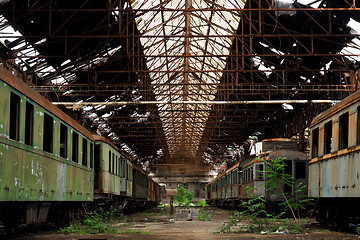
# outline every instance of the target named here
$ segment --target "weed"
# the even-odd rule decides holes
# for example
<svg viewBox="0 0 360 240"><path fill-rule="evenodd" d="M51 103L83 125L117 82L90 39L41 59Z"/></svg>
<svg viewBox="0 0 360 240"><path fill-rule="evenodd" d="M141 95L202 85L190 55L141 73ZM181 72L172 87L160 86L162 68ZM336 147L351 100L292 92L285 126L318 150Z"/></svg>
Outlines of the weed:
<svg viewBox="0 0 360 240"><path fill-rule="evenodd" d="M75 233L94 234L99 233L115 233L118 231L113 227L109 226L108 222L112 220L116 217L120 220L124 221L126 219L122 213L119 210L112 207L109 211L101 212L101 208L99 212L94 211L87 215L77 224L66 227L57 231L64 234Z"/></svg>
<svg viewBox="0 0 360 240"><path fill-rule="evenodd" d="M201 208L200 212L199 210L198 219L201 221L211 221L211 213L207 211L206 212L204 208Z"/></svg>
<svg viewBox="0 0 360 240"><path fill-rule="evenodd" d="M282 206L284 211L285 211L289 210L289 206L294 210L297 212L298 218L299 219L301 219L300 212L301 211L306 209L306 207L307 207L314 204L314 200L311 198L304 198L302 195L303 192L305 187L307 186L303 185L300 181L295 187L295 191L294 189L295 195L294 193L293 197L288 199L288 203L284 202L279 204L281 206Z"/></svg>
<svg viewBox="0 0 360 240"><path fill-rule="evenodd" d="M359 240L360 238L360 227L357 227L355 230L358 237Z"/></svg>
<svg viewBox="0 0 360 240"><path fill-rule="evenodd" d="M200 201L194 204L194 206L196 206L200 207L201 205L201 207L210 206L206 201L207 200L203 200L201 201Z"/></svg>

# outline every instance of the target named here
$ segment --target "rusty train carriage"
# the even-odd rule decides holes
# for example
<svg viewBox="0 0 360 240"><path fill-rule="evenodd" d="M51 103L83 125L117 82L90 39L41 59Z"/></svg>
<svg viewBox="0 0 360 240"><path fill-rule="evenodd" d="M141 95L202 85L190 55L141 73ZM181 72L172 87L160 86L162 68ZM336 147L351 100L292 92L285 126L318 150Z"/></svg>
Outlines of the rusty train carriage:
<svg viewBox="0 0 360 240"><path fill-rule="evenodd" d="M137 165L133 164L133 196L136 201L140 202L141 206L140 207L156 206L156 204L160 202L160 186L152 179L140 168Z"/></svg>
<svg viewBox="0 0 360 240"><path fill-rule="evenodd" d="M275 189L268 189L265 184L265 180L264 174L266 161L280 157L285 157L284 161L286 165L284 172L293 177L292 186L281 186L286 193L295 194L295 185L301 183L307 186L308 178L308 155L297 150L297 142L286 139L268 139L256 144L256 154L242 160L226 171L217 176L213 181L206 185L205 189L207 201L212 205L223 206L232 208L238 205L239 201L249 199L250 197L249 192L245 191L248 186L258 195L263 195L267 201L276 202L284 199L280 196L280 191ZM303 195L306 195L307 190L304 190Z"/></svg>
<svg viewBox="0 0 360 240"><path fill-rule="evenodd" d="M315 118L311 125L311 139L310 143L311 155L309 171L309 195L317 198L319 202L319 206L317 210L319 220L325 222L329 225L339 228L345 228L344 224L350 222L354 223L359 222L360 210L357 206L360 198L360 164L359 160L360 156L360 90L346 98L340 103L332 107Z"/></svg>

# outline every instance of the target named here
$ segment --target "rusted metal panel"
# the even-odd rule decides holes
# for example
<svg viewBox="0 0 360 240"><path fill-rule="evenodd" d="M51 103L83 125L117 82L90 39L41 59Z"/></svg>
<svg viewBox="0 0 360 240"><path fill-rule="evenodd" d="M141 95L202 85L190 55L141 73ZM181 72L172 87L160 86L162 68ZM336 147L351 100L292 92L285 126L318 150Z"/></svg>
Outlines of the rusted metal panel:
<svg viewBox="0 0 360 240"><path fill-rule="evenodd" d="M40 208L37 221L40 223L41 222L46 222L46 221L48 214L50 206L50 203L42 203L41 205L40 203Z"/></svg>
<svg viewBox="0 0 360 240"><path fill-rule="evenodd" d="M333 158L323 160L315 162L310 164L310 183L309 187L310 195L314 197L360 197L360 164L359 160L360 156L360 152L351 152L353 153L343 155Z"/></svg>
<svg viewBox="0 0 360 240"><path fill-rule="evenodd" d="M352 94L344 99L339 103L338 103L332 107L318 115L312 122L310 127L312 128L316 125L322 122L326 119L328 119L337 114L344 109L345 109L353 104L354 104L360 101L360 91L356 91L356 92Z"/></svg>
<svg viewBox="0 0 360 240"><path fill-rule="evenodd" d="M27 204L26 208L25 221L26 224L33 224L38 222L38 215L37 206L34 202L33 204Z"/></svg>

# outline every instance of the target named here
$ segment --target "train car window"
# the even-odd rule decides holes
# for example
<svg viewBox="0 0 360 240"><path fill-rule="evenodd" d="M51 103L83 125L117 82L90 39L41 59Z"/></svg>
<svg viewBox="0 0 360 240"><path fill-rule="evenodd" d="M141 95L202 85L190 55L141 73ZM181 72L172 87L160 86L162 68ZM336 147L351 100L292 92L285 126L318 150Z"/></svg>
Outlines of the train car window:
<svg viewBox="0 0 360 240"><path fill-rule="evenodd" d="M298 179L306 179L306 163L304 162L296 162L295 165L295 178Z"/></svg>
<svg viewBox="0 0 360 240"><path fill-rule="evenodd" d="M284 161L284 173L289 175L292 176L293 176L292 161Z"/></svg>
<svg viewBox="0 0 360 240"><path fill-rule="evenodd" d="M263 164L259 164L257 165L257 169L256 176L257 174L257 179L262 180L264 177L264 166Z"/></svg>
<svg viewBox="0 0 360 240"><path fill-rule="evenodd" d="M311 157L314 158L318 156L319 144L319 128L317 128L312 131L312 140L311 153Z"/></svg>
<svg viewBox="0 0 360 240"><path fill-rule="evenodd" d="M96 144L95 146L94 153L94 168L96 169L100 169L100 145Z"/></svg>
<svg viewBox="0 0 360 240"><path fill-rule="evenodd" d="M285 165L284 164L285 169L284 167L284 173L290 175L290 177L293 177L293 170L292 161L288 160L284 160L286 161L283 161ZM289 186L288 184L284 184L284 192L288 193L292 193L292 185Z"/></svg>
<svg viewBox="0 0 360 240"><path fill-rule="evenodd" d="M113 152L112 157L112 173L116 174L115 173L115 155Z"/></svg>
<svg viewBox="0 0 360 240"><path fill-rule="evenodd" d="M356 134L356 144L359 145L360 145L360 106L358 107L357 108L357 119L356 132L357 136Z"/></svg>
<svg viewBox="0 0 360 240"><path fill-rule="evenodd" d="M339 117L339 150L344 149L348 147L348 141L349 119L349 115L347 112Z"/></svg>
<svg viewBox="0 0 360 240"><path fill-rule="evenodd" d="M125 177L124 165L125 161L125 160L121 158L120 161L120 177Z"/></svg>
<svg viewBox="0 0 360 240"><path fill-rule="evenodd" d="M25 144L32 146L33 144L33 125L34 111L34 107L30 102L26 102L26 108L25 125Z"/></svg>
<svg viewBox="0 0 360 240"><path fill-rule="evenodd" d="M82 165L84 166L88 166L87 161L87 139L83 138L82 153Z"/></svg>
<svg viewBox="0 0 360 240"><path fill-rule="evenodd" d="M64 124L60 124L60 157L67 158L67 128Z"/></svg>
<svg viewBox="0 0 360 240"><path fill-rule="evenodd" d="M43 150L48 152L52 153L53 143L53 118L49 115L46 113L44 113L44 123L43 142Z"/></svg>
<svg viewBox="0 0 360 240"><path fill-rule="evenodd" d="M246 182L246 183L250 182L250 171L249 167L246 171L246 180L245 178Z"/></svg>
<svg viewBox="0 0 360 240"><path fill-rule="evenodd" d="M93 158L94 155L93 150L94 152L94 144L92 143L90 143L90 168L93 168L94 166L94 156Z"/></svg>
<svg viewBox="0 0 360 240"><path fill-rule="evenodd" d="M110 174L111 172L111 152L109 149L109 160L108 158L109 162L108 160L109 164L109 169L108 170Z"/></svg>
<svg viewBox="0 0 360 240"><path fill-rule="evenodd" d="M73 132L72 135L72 161L74 162L78 162L78 149L79 151L78 146L79 145L78 134L76 132Z"/></svg>
<svg viewBox="0 0 360 240"><path fill-rule="evenodd" d="M118 175L118 156L116 156L116 175Z"/></svg>
<svg viewBox="0 0 360 240"><path fill-rule="evenodd" d="M11 91L10 102L10 139L12 139L18 141L19 139L19 125L20 117L19 113L20 109L20 97L14 93L12 92Z"/></svg>
<svg viewBox="0 0 360 240"><path fill-rule="evenodd" d="M331 153L332 137L332 121L330 121L324 124L324 154L326 154Z"/></svg>

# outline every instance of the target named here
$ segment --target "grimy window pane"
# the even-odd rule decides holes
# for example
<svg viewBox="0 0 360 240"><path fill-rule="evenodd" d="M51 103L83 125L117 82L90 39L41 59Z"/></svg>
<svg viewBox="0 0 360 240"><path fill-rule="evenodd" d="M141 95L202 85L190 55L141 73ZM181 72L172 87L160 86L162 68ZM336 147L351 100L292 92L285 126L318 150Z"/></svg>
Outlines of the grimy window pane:
<svg viewBox="0 0 360 240"><path fill-rule="evenodd" d="M82 152L82 165L86 166L88 165L87 162L87 141L84 137L83 139Z"/></svg>
<svg viewBox="0 0 360 240"><path fill-rule="evenodd" d="M319 129L317 128L312 131L312 144L311 153L311 157L314 158L318 156L319 144Z"/></svg>
<svg viewBox="0 0 360 240"><path fill-rule="evenodd" d="M44 123L43 142L43 150L48 152L52 153L53 149L53 119L51 116L46 113L44 113Z"/></svg>
<svg viewBox="0 0 360 240"><path fill-rule="evenodd" d="M32 146L33 144L33 125L34 111L34 107L31 103L27 102L26 103L26 108L25 125L25 144Z"/></svg>
<svg viewBox="0 0 360 240"><path fill-rule="evenodd" d="M10 139L12 139L18 141L19 139L19 120L20 102L20 97L14 93L11 93L10 100Z"/></svg>
<svg viewBox="0 0 360 240"><path fill-rule="evenodd" d="M60 157L67 158L67 147L68 139L67 128L64 124L60 124Z"/></svg>
<svg viewBox="0 0 360 240"><path fill-rule="evenodd" d="M347 112L339 117L339 150L344 149L348 147L348 139L349 123L348 125L349 119L349 115Z"/></svg>
<svg viewBox="0 0 360 240"><path fill-rule="evenodd" d="M332 137L332 121L330 121L324 124L324 154L326 154L331 153Z"/></svg>
<svg viewBox="0 0 360 240"><path fill-rule="evenodd" d="M109 160L108 158L109 162L109 169L108 170L110 174L111 172L111 152L109 149Z"/></svg>
<svg viewBox="0 0 360 240"><path fill-rule="evenodd" d="M90 143L90 168L93 168L94 166L94 156L93 158L94 154L93 151L94 147L94 144L92 143Z"/></svg>
<svg viewBox="0 0 360 240"><path fill-rule="evenodd" d="M78 162L78 149L79 151L78 146L79 141L78 138L78 134L75 132L73 132L72 137L72 161L77 162Z"/></svg>

